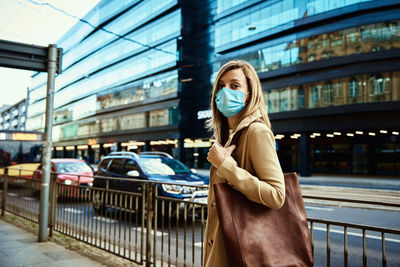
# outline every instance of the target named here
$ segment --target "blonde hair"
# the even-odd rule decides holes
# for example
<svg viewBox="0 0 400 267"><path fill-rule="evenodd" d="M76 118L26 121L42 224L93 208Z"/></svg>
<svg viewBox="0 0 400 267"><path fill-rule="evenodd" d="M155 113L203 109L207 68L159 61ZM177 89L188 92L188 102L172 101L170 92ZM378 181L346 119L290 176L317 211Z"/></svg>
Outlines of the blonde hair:
<svg viewBox="0 0 400 267"><path fill-rule="evenodd" d="M214 133L214 137L220 144L224 145L228 138L229 129L228 125L227 118L221 114L216 105L215 100L217 91L219 90L218 85L221 78L228 71L236 69L241 69L246 77L248 89L249 89L249 98L245 107L242 115L239 119L239 121L253 113L258 109L263 117L261 118L268 127L271 128L270 121L266 109L260 81L256 72L252 65L246 61L242 60L232 60L221 67L217 74L213 87L211 102L211 106L212 116L206 123L207 128Z"/></svg>

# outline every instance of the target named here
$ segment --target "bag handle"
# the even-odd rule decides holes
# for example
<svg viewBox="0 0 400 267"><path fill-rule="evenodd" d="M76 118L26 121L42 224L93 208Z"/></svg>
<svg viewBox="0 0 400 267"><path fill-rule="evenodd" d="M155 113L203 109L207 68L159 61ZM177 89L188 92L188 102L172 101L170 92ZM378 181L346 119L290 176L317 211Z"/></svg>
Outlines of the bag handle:
<svg viewBox="0 0 400 267"><path fill-rule="evenodd" d="M258 119L256 120L255 120L248 125L248 126L241 129L237 132L235 134L231 142L231 146L233 143L237 148L238 146L238 144L237 143L240 137L244 130L248 128L252 123L265 123L262 120Z"/></svg>

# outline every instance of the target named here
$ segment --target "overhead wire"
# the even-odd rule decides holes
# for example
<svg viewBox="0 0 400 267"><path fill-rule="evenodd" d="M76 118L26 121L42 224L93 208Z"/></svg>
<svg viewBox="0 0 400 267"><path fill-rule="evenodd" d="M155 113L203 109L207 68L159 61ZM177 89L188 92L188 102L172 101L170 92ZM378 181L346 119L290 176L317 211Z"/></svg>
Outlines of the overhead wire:
<svg viewBox="0 0 400 267"><path fill-rule="evenodd" d="M92 28L96 30L101 30L107 33L115 36L119 38L136 44L146 48L175 56L177 56L178 51L174 53L174 52L164 50L160 48L143 43L119 34L107 29L103 27L96 26L84 19L74 15L62 9L57 7L50 3L46 2L38 2L34 0L23 0L39 6L47 6L54 10L74 19L78 20L78 21L88 25ZM193 68L195 65L200 68L207 72L209 71L210 65L209 61L201 58L189 56L182 53L180 56L182 60L186 60L186 67ZM128 33L124 35L131 34Z"/></svg>
<svg viewBox="0 0 400 267"><path fill-rule="evenodd" d="M104 28L105 27L97 27L88 21L84 19L78 17L64 10L57 7L56 7L50 3L46 2L39 2L32 0L24 0L26 1L36 5L43 6L47 6L57 11L62 13L67 16L68 16L88 25L94 29L98 29L115 36L122 39L139 45L144 47L165 53L173 55L177 55L175 53L158 48L157 47L148 45L132 39L119 34Z"/></svg>

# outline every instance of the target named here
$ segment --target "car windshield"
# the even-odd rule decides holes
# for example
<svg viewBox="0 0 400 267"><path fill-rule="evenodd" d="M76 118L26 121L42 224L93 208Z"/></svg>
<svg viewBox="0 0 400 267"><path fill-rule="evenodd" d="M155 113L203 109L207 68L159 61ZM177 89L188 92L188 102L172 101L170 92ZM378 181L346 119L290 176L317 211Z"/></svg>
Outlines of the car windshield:
<svg viewBox="0 0 400 267"><path fill-rule="evenodd" d="M178 161L173 159L168 158L150 157L141 157L139 160L141 166L146 174L155 175L173 175L177 174L190 173L190 171L188 168Z"/></svg>
<svg viewBox="0 0 400 267"><path fill-rule="evenodd" d="M60 163L56 163L56 171L59 173L75 173L88 172L92 172L91 168L86 163L82 162L58 162Z"/></svg>

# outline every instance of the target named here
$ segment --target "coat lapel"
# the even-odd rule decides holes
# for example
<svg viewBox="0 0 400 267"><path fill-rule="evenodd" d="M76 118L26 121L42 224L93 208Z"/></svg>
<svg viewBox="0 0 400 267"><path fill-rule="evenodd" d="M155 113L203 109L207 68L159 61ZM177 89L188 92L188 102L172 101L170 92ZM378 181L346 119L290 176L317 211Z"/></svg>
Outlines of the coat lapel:
<svg viewBox="0 0 400 267"><path fill-rule="evenodd" d="M261 113L257 108L257 110L239 122L239 123L236 127L233 132L229 137L224 147L229 147L231 144L234 137L236 133L243 129L247 127L254 121L262 117Z"/></svg>

